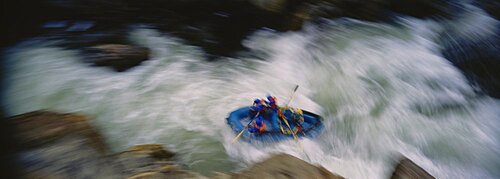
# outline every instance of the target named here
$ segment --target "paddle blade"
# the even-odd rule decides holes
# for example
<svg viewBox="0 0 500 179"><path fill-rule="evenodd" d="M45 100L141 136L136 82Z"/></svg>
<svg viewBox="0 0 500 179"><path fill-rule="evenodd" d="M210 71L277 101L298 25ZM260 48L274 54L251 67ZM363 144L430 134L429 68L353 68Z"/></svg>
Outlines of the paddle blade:
<svg viewBox="0 0 500 179"><path fill-rule="evenodd" d="M232 141L231 143L234 143L239 139L246 129L245 127Z"/></svg>

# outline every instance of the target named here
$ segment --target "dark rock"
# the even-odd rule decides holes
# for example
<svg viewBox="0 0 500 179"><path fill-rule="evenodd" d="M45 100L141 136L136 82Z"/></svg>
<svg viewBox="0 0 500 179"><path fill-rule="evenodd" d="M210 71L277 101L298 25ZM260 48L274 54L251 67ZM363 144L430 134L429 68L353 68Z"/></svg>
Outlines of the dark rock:
<svg viewBox="0 0 500 179"><path fill-rule="evenodd" d="M164 150L162 146L154 144L147 145L143 145L135 146L126 151L120 153L113 156L122 169L122 173L127 175L131 175L156 169L168 164L174 165L174 163L170 160L173 155L171 152Z"/></svg>
<svg viewBox="0 0 500 179"><path fill-rule="evenodd" d="M396 167L391 177L391 179L434 179L434 177L421 168L410 160L406 158L405 158L401 160L400 161Z"/></svg>
<svg viewBox="0 0 500 179"><path fill-rule="evenodd" d="M182 170L177 170L173 171L159 171L145 172L134 175L130 177L127 178L129 179L206 179L206 177L200 175L195 173Z"/></svg>
<svg viewBox="0 0 500 179"><path fill-rule="evenodd" d="M178 166L172 161L173 153L164 149L161 145L157 144L148 144L144 145L140 145L134 146L125 151L113 156L115 162L119 165L121 169L121 173L130 178L138 179L155 178L206 178L196 173L187 171L182 169Z"/></svg>
<svg viewBox="0 0 500 179"><path fill-rule="evenodd" d="M106 147L100 135L88 122L85 116L74 114L65 114L46 111L37 111L11 117L6 120L9 126L13 126L14 139L19 143L14 151L7 157L14 158L18 166L14 168L19 169L19 174L21 178L124 178L128 177L135 178L206 178L198 174L182 169L171 158L175 155L158 144L150 144L134 146L123 152L112 155L107 155ZM20 178L16 174L14 178Z"/></svg>
<svg viewBox="0 0 500 179"><path fill-rule="evenodd" d="M332 173L320 166L315 166L308 163L304 161L290 155L284 154L279 154L271 157L261 162L255 164L249 168L241 172L236 174L222 175L218 175L219 178L231 178L235 179L244 178L270 178L268 179L277 178L304 178L327 179L342 179L343 177Z"/></svg>
<svg viewBox="0 0 500 179"><path fill-rule="evenodd" d="M135 175L128 177L128 179L206 179L207 177L191 172L183 170L165 171L164 171L158 170L160 171L155 171L139 173Z"/></svg>
<svg viewBox="0 0 500 179"><path fill-rule="evenodd" d="M89 47L85 49L85 62L90 63L96 66L108 66L113 68L117 71L124 71L128 69L138 65L149 58L150 53L148 48L119 44L106 44L104 45L100 45Z"/></svg>
<svg viewBox="0 0 500 179"><path fill-rule="evenodd" d="M114 168L110 167L109 162L105 157L106 147L98 132L92 128L84 116L73 114L65 114L43 111L37 111L12 117L6 120L14 127L14 135L19 145L15 154L17 162L20 166L21 175L27 178L71 178L77 176L83 178L99 178L112 176L114 172Z"/></svg>
<svg viewBox="0 0 500 179"><path fill-rule="evenodd" d="M101 154L106 154L106 146L101 136L89 123L86 117L81 115L68 113L68 114L45 111L37 111L11 117L7 120L14 128L15 137L20 146L20 150L27 150L48 144L70 135L79 135L86 140L84 142L88 145L92 146Z"/></svg>
<svg viewBox="0 0 500 179"><path fill-rule="evenodd" d="M145 144L143 145L137 145L130 148L127 151L123 152L122 153L122 154L127 153L143 153L155 158L160 159L169 159L175 155L174 153L166 150L160 145L158 144Z"/></svg>

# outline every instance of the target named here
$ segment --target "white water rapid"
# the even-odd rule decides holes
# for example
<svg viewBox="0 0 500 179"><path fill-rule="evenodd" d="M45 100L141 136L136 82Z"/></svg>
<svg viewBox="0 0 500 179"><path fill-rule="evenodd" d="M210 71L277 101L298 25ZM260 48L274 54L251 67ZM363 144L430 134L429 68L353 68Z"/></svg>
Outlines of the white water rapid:
<svg viewBox="0 0 500 179"><path fill-rule="evenodd" d="M104 135L116 152L135 144L159 143L178 153L179 160L194 170L208 175L211 171L228 171L235 170L263 159L273 153L284 152L324 167L347 178L389 178L398 156L406 156L437 178L500 178L500 129L500 101L488 97L476 95L462 73L440 55L434 32L441 25L429 20L402 19L399 25L360 22L343 19L318 26L310 25L300 32L279 33L263 30L256 32L243 42L250 50L250 54L208 62L200 49L186 45L179 40L150 29L137 29L129 33L132 41L152 49L152 59L128 71L119 74L105 67L90 67L83 63L78 51L57 47L54 41L32 40L10 48L6 56L8 82L4 94L4 104L10 116L39 109L82 113L92 117L91 121ZM225 123L228 113L242 106L250 105L254 99L273 93L281 103L287 100L295 84L301 85L290 105L314 112L324 117L325 129L316 139L300 139L303 150L292 140L278 143L252 144L242 142L230 143L235 135ZM487 24L497 21L482 14L467 16L473 22Z"/></svg>

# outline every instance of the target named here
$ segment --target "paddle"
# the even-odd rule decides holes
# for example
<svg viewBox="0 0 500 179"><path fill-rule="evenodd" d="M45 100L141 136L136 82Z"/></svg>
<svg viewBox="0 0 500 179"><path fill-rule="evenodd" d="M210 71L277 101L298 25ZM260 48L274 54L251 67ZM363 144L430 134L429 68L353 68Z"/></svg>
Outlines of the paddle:
<svg viewBox="0 0 500 179"><path fill-rule="evenodd" d="M247 130L249 126L255 119L259 114L261 112L259 111L250 121L245 127L232 141L232 143L236 142L241 136L244 132L245 131Z"/></svg>
<svg viewBox="0 0 500 179"><path fill-rule="evenodd" d="M283 114L283 120L291 132L294 138L294 139L298 140L298 137L297 137L295 132L291 129L291 127L288 122L285 116Z"/></svg>
<svg viewBox="0 0 500 179"><path fill-rule="evenodd" d="M294 93L296 92L299 86L300 85L296 85L290 96L288 101L285 106L288 106L291 101L293 98ZM284 128L283 130L281 122L278 118L278 124L279 122L280 129L282 133L285 133ZM283 114L283 118L285 118L284 116ZM288 124L286 121L287 125L288 125Z"/></svg>
<svg viewBox="0 0 500 179"><path fill-rule="evenodd" d="M300 85L296 85L293 91L290 96L290 98L286 104L285 106L288 106L292 99L293 99L294 95L294 94L297 90L299 86Z"/></svg>
<svg viewBox="0 0 500 179"><path fill-rule="evenodd" d="M291 128L291 127L288 122L285 115L283 113L283 120L291 132L294 138L302 150L302 145L300 143L296 134ZM294 95L298 88L300 86L298 85L297 84L293 91L288 102L287 102L286 106L288 106L288 105L291 101L293 99Z"/></svg>

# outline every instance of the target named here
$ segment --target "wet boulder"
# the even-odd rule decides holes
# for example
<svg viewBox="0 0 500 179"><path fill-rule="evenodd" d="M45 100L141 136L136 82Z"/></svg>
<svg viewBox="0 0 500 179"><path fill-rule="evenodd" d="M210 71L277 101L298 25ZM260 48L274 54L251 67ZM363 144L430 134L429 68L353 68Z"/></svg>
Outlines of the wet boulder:
<svg viewBox="0 0 500 179"><path fill-rule="evenodd" d="M174 162L173 159L174 153L171 152L165 149L159 144L147 144L141 145L134 146L123 152L117 154L112 157L116 163L114 164L121 167L121 173L126 177L131 179L162 178L207 178L199 174L185 170Z"/></svg>
<svg viewBox="0 0 500 179"><path fill-rule="evenodd" d="M85 116L77 114L67 113L59 113L47 111L36 111L15 116L9 118L8 121L14 128L15 137L19 144L21 150L34 148L48 144L68 136L77 135L79 134L85 144L93 147L99 154L106 154L106 147L104 141L101 136L90 124Z"/></svg>
<svg viewBox="0 0 500 179"><path fill-rule="evenodd" d="M8 127L12 128L13 138L16 143L7 147L15 149L5 157L13 160L15 173L9 178L207 178L196 173L184 169L173 160L174 154L158 144L148 144L132 146L125 151L115 154L109 155L107 147L99 132L93 127L85 116L77 114L45 111L36 111L11 117L5 120Z"/></svg>
<svg viewBox="0 0 500 179"><path fill-rule="evenodd" d="M342 179L343 177L332 173L324 168L320 166L315 166L308 163L304 161L290 155L284 154L279 154L271 157L261 162L255 164L249 168L241 172L236 174L218 175L219 178L234 178L238 179L249 178L264 178L268 179L279 178L304 178L327 179Z"/></svg>
<svg viewBox="0 0 500 179"><path fill-rule="evenodd" d="M161 145L153 144L149 144L147 145L140 145L132 147L125 151L119 153L112 156L115 160L117 164L121 166L121 172L129 176L144 172L151 171L161 167L165 165L174 165L174 163L170 160L173 155L170 151L165 150Z"/></svg>
<svg viewBox="0 0 500 179"><path fill-rule="evenodd" d="M84 178L99 178L112 176L114 172L114 168L109 166L109 162L105 157L106 151L106 146L101 136L89 123L86 117L76 114L68 114L45 111L37 111L11 117L6 120L13 129L14 137L17 143L15 153L15 160L19 167L20 175L27 178L71 178L77 176Z"/></svg>
<svg viewBox="0 0 500 179"><path fill-rule="evenodd" d="M136 174L132 176L129 176L128 179L206 179L207 177L201 175L196 173L185 170L177 169L176 167L172 167L172 165L167 165L165 166L152 171L148 171Z"/></svg>
<svg viewBox="0 0 500 179"><path fill-rule="evenodd" d="M391 177L391 179L434 179L434 177L410 160L406 158L402 158L404 159L400 160L393 173Z"/></svg>
<svg viewBox="0 0 500 179"><path fill-rule="evenodd" d="M144 61L149 59L150 52L148 48L135 46L131 45L117 44L104 44L85 48L84 52L85 56L84 62L97 66L106 66L110 67L119 72L125 71L131 68L140 64Z"/></svg>

